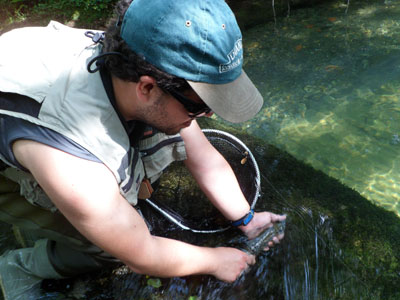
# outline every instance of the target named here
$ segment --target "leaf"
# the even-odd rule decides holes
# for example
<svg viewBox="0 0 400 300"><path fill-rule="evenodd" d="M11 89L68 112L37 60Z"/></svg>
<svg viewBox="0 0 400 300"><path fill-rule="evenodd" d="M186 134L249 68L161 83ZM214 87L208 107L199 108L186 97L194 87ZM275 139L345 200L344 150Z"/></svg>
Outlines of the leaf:
<svg viewBox="0 0 400 300"><path fill-rule="evenodd" d="M157 278L152 278L147 280L147 285L155 288L160 288L162 285L161 280Z"/></svg>

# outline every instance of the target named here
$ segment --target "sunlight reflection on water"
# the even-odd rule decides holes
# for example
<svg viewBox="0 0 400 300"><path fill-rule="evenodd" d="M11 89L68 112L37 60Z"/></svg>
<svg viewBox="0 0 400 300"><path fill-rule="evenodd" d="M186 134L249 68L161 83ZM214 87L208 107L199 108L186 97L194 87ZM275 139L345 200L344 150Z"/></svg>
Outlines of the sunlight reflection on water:
<svg viewBox="0 0 400 300"><path fill-rule="evenodd" d="M346 16L344 7L333 4L293 11L288 19L279 19L276 25L270 24L259 26L245 32L246 60L245 69L257 84L265 99L264 108L257 118L243 126L246 130L283 149L356 190L368 199L400 215L400 169L398 163L400 152L400 48L400 1L366 3L353 1Z"/></svg>

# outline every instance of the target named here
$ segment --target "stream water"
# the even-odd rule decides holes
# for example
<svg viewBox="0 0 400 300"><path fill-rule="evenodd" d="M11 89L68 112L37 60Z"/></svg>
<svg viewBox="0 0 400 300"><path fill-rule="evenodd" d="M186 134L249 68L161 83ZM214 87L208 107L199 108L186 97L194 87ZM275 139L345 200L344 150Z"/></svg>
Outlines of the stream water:
<svg viewBox="0 0 400 300"><path fill-rule="evenodd" d="M400 215L400 122L400 0L356 1L351 0L348 7L346 1L334 1L309 8L291 10L289 17L254 27L244 33L244 42L246 61L245 68L250 77L255 81L265 100L264 108L257 118L244 125L247 131L280 148L356 190L369 200Z"/></svg>
<svg viewBox="0 0 400 300"><path fill-rule="evenodd" d="M124 267L119 270L108 286L103 287L103 292L99 298L98 289L89 299L148 299L159 300L163 299L184 300L249 300L282 299L391 299L390 296L382 296L382 289L373 287L361 274L364 270L358 266L364 262L355 257L348 257L338 246L335 240L334 221L331 217L309 206L295 204L298 196L293 195L286 189L278 190L268 178L275 173L274 167L263 168L263 189L262 196L257 203L257 210L271 210L288 215L284 243L268 252L258 255L256 265L252 267L248 273L243 276L233 284L227 284L206 276L195 276L184 278L161 279L142 276L131 273ZM154 223L161 222L156 226L163 229L162 235L173 238L181 239L195 244L215 246L226 243L236 232L200 235L178 230L175 226L164 223L155 215ZM108 290L110 294L104 294L104 290Z"/></svg>

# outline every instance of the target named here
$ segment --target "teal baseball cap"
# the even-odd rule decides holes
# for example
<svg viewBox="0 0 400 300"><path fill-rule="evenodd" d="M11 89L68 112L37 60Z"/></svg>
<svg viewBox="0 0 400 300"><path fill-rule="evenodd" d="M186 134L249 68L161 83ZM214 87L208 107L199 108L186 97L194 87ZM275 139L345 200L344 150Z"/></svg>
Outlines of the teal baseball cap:
<svg viewBox="0 0 400 300"><path fill-rule="evenodd" d="M126 11L121 28L121 37L128 45L130 49L161 70L175 76L185 79L193 89L214 112L225 120L235 123L243 122L253 117L261 108L263 104L262 96L242 69L243 61L242 35L233 13L224 0L134 0Z"/></svg>

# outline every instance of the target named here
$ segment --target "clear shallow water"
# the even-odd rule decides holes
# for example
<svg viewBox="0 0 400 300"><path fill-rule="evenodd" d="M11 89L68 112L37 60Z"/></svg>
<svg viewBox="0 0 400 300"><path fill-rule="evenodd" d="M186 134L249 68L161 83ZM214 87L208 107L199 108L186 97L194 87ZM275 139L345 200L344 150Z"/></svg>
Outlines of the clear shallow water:
<svg viewBox="0 0 400 300"><path fill-rule="evenodd" d="M244 32L245 68L264 96L265 104L261 113L254 119L243 126L247 131L260 137L269 143L276 145L303 161L339 180L373 202L400 215L400 94L400 1L351 1L346 15L346 5L338 2L310 8L292 10L288 18L278 18L276 22L258 26Z"/></svg>

